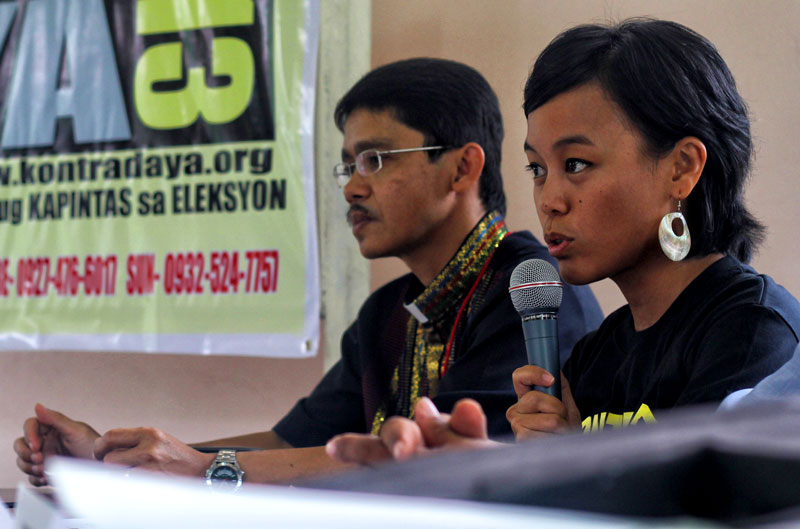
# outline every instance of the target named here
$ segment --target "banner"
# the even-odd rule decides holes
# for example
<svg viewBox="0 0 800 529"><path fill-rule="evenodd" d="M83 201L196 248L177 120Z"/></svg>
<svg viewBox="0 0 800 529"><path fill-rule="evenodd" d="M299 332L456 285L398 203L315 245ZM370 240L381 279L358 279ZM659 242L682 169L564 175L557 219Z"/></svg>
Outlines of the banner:
<svg viewBox="0 0 800 529"><path fill-rule="evenodd" d="M25 0L0 4L0 348L155 352L307 357L316 353L319 330L319 285L313 165L313 110L318 34L318 3L308 0Z"/></svg>

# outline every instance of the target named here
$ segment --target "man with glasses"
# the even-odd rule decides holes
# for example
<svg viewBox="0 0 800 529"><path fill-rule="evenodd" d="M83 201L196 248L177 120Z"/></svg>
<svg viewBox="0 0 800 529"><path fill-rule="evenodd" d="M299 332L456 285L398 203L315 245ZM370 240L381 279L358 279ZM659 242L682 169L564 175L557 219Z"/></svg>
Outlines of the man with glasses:
<svg viewBox="0 0 800 529"><path fill-rule="evenodd" d="M202 453L156 429L114 429L101 437L88 426L41 407L25 426L25 436L15 443L19 465L37 485L45 482L41 472L42 444L54 443L64 452L130 466L142 466L180 474L201 476L219 471L230 479L259 482L289 479L337 467L324 451L326 441L344 432L377 433L387 416L409 416L422 397L431 397L440 410L448 411L465 396L477 400L487 412L489 435L511 434L504 411L516 401L510 373L527 362L519 318L508 296L509 276L518 263L531 258L551 259L546 249L528 232L509 233L504 221L505 201L500 170L503 125L496 96L481 74L463 64L437 59L413 59L386 65L367 74L342 98L335 111L335 121L344 134L342 162L334 167L334 176L350 206L347 217L362 254L369 259L392 256L401 258L412 272L379 289L368 298L342 340L342 358L325 376L309 397L301 400L271 431L220 440L207 444L256 447L260 451ZM603 319L589 288L565 285L558 323L562 361L575 342Z"/></svg>

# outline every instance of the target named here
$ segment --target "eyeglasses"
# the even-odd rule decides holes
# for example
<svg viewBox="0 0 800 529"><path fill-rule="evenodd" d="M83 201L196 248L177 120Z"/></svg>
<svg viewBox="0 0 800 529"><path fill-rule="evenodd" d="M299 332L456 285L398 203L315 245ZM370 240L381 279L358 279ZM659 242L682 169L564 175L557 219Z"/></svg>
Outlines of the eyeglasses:
<svg viewBox="0 0 800 529"><path fill-rule="evenodd" d="M355 171L365 177L375 174L382 169L382 155L446 149L449 147L443 146L429 146L424 147L390 150L386 151L370 150L363 151L357 155L354 163L339 163L334 166L334 177L339 187L343 188L350 180Z"/></svg>

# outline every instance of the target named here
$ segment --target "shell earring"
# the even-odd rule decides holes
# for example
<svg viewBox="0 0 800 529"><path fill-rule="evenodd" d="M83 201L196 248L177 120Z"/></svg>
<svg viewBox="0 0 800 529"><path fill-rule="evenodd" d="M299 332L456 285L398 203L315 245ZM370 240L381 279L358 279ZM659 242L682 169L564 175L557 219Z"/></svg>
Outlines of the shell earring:
<svg viewBox="0 0 800 529"><path fill-rule="evenodd" d="M680 209L681 203L679 198L676 212L666 214L662 219L659 226L659 243L665 255L673 261L680 261L688 255L691 245L691 238L686 220ZM682 231L681 235L676 234L673 228L673 222L678 219L682 225Z"/></svg>

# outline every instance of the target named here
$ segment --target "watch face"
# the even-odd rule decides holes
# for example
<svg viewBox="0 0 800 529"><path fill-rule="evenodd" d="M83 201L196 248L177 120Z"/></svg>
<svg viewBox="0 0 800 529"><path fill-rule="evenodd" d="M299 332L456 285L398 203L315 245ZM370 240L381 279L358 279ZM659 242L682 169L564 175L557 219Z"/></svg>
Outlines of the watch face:
<svg viewBox="0 0 800 529"><path fill-rule="evenodd" d="M241 483L241 479L235 467L223 464L218 466L212 471L208 477L207 482L213 489L221 491L234 491L238 489Z"/></svg>
<svg viewBox="0 0 800 529"><path fill-rule="evenodd" d="M214 469L210 476L213 481L229 481L238 482L239 478L236 469L231 466L225 465L221 465Z"/></svg>

